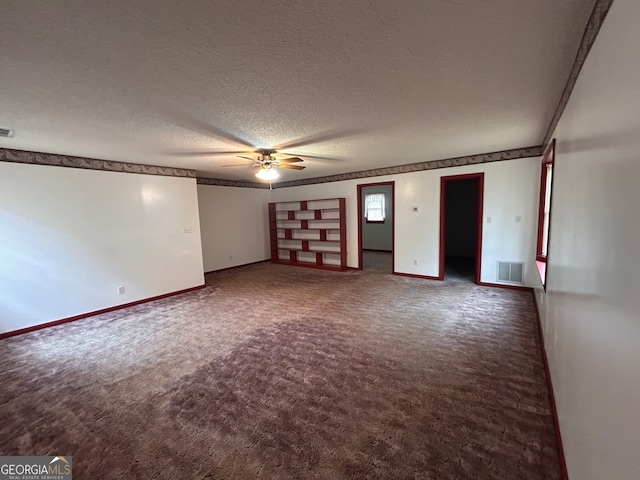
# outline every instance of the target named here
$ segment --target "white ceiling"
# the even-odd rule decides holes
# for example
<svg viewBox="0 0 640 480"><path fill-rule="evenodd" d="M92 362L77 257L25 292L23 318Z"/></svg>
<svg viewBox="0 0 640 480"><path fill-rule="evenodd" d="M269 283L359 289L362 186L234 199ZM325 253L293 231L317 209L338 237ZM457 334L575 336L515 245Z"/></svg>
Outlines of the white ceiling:
<svg viewBox="0 0 640 480"><path fill-rule="evenodd" d="M244 162L233 155L188 155L204 151L249 151L261 147L274 147L293 154L329 157L324 159L305 158L305 171L283 171L280 180L286 181L501 150L540 145L564 86L595 0L415 0L381 1L229 0L203 1L82 0L4 1L0 18L0 127L16 129L14 138L0 138L0 147L196 169L200 176L255 181L255 169L244 167L220 168L224 164Z"/></svg>

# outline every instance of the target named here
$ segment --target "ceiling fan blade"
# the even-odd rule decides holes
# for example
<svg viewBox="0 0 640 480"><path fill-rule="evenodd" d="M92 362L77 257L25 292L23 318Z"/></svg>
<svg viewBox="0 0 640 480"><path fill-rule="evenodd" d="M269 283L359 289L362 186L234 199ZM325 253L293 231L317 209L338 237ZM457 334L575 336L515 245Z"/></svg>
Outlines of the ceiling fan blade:
<svg viewBox="0 0 640 480"><path fill-rule="evenodd" d="M250 167L254 166L254 163L247 163L245 164L231 164L221 165L221 167Z"/></svg>
<svg viewBox="0 0 640 480"><path fill-rule="evenodd" d="M254 163L256 162L256 160L249 157L244 156L240 155L237 155L237 157L249 160Z"/></svg>
<svg viewBox="0 0 640 480"><path fill-rule="evenodd" d="M307 167L302 166L285 164L279 164L277 168L293 169L298 170L302 170L306 168Z"/></svg>
<svg viewBox="0 0 640 480"><path fill-rule="evenodd" d="M298 157L291 157L293 158L279 159L278 162L282 164L283 163L287 164L290 163L303 162L304 160Z"/></svg>
<svg viewBox="0 0 640 480"><path fill-rule="evenodd" d="M282 154L291 155L296 155L297 157L301 157L320 160L333 161L343 161L343 159L338 157L323 156L317 155L313 155L298 153L293 153L281 152Z"/></svg>

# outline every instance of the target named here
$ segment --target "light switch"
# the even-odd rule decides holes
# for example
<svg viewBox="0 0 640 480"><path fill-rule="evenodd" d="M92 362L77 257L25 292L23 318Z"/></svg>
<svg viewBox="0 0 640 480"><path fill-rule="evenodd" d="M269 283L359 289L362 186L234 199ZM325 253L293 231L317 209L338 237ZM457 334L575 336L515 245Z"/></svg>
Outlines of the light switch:
<svg viewBox="0 0 640 480"><path fill-rule="evenodd" d="M487 218L487 223L491 223L492 221L491 217L489 215Z"/></svg>

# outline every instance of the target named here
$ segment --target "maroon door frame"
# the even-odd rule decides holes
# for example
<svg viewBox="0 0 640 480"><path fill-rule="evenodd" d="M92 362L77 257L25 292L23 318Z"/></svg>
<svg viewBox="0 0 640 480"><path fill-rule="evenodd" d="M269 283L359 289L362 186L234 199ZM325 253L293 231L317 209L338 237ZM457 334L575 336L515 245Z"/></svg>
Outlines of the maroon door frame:
<svg viewBox="0 0 640 480"><path fill-rule="evenodd" d="M363 270L363 257L362 234L362 221L363 217L362 204L362 189L367 187L391 185L392 207L392 255L392 273L395 273L395 263L394 259L395 243L395 208L396 204L395 199L395 181L387 181L389 182L384 182L364 184L357 185L357 200L358 206L357 210L358 214L358 270Z"/></svg>
<svg viewBox="0 0 640 480"><path fill-rule="evenodd" d="M471 174L467 174L441 177L440 222L440 251L439 280L444 280L445 254L445 232L446 210L446 185L448 181L465 180L476 178L478 179L478 195L476 219L477 224L476 231L477 236L476 241L476 261L475 284L481 284L481 270L482 237L483 219L483 202L484 180L484 173L475 173Z"/></svg>

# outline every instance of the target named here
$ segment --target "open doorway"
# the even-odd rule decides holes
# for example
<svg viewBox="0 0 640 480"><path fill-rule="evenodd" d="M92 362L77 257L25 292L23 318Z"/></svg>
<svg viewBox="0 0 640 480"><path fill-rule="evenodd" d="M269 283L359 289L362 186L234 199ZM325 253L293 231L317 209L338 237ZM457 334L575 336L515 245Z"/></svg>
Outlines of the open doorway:
<svg viewBox="0 0 640 480"><path fill-rule="evenodd" d="M394 245L394 182L381 182L373 184L363 184L357 186L358 206L358 241L359 269L384 273L394 273L393 251Z"/></svg>
<svg viewBox="0 0 640 480"><path fill-rule="evenodd" d="M441 212L440 241L440 279L480 283L481 268L483 201L484 173L441 177Z"/></svg>

